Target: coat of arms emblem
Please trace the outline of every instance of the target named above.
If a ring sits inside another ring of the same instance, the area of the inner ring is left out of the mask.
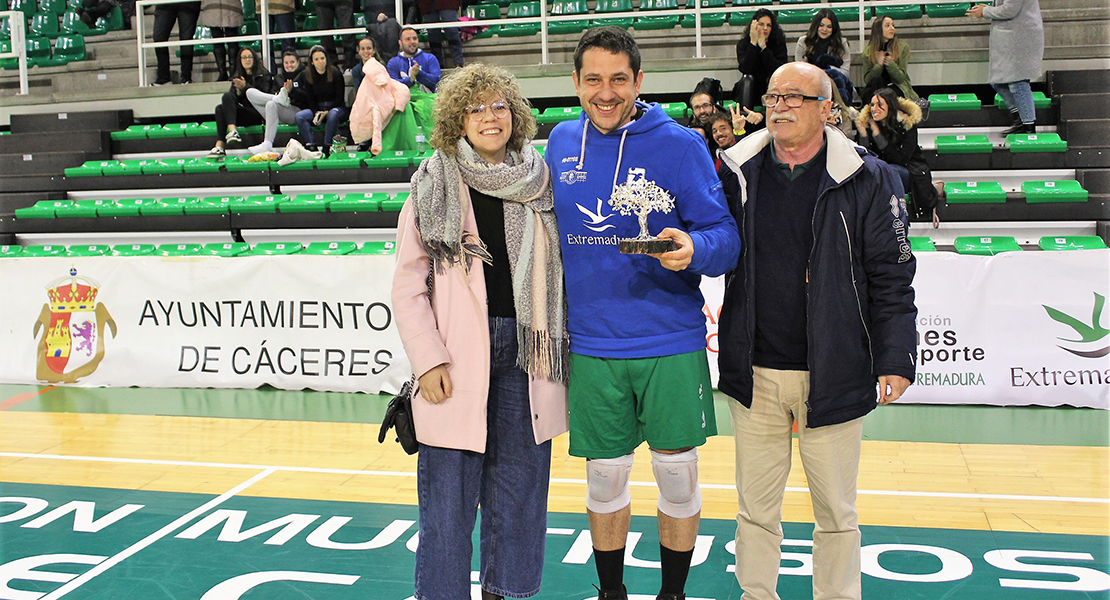
[[[34,326],[33,335],[38,338],[40,329],[44,331],[37,354],[36,379],[52,383],[72,383],[94,372],[104,356],[104,335],[106,325],[114,339],[117,329],[116,325],[104,304],[95,302],[100,286],[90,278],[78,276],[76,268],[71,268],[67,277],[62,277],[50,283],[46,290],[49,303],[44,305]]]

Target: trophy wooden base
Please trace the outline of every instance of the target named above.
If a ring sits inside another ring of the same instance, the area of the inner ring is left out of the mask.
[[[675,250],[677,246],[673,239],[648,238],[644,239],[627,238],[619,240],[619,251],[623,254],[659,254]]]

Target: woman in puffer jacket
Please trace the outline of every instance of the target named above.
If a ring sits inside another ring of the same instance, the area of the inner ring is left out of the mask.
[[[863,107],[856,124],[858,143],[872,151],[880,158],[892,166],[901,178],[905,191],[913,195],[913,204],[910,212],[918,219],[931,218],[937,223],[935,210],[943,184],[938,182],[934,185],[931,172],[918,141],[918,133],[916,126],[921,122],[921,108],[914,102],[900,97],[890,88],[882,88],[875,92],[868,106]]]

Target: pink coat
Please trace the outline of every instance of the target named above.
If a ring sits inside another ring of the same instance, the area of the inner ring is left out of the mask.
[[[479,452],[485,452],[487,427],[486,406],[489,388],[490,342],[484,272],[480,262],[473,264],[468,274],[457,266],[435,275],[433,301],[429,303],[426,282],[431,265],[416,227],[411,203],[406,203],[399,217],[397,244],[397,261],[392,290],[392,304],[400,336],[414,373],[419,377],[436,366],[446,364],[453,388],[452,396],[439,404],[432,404],[417,394],[412,403],[418,441],[427,445]],[[567,390],[562,383],[532,378],[529,385],[533,432],[537,444],[544,443],[568,429]],[[462,201],[466,211],[464,229],[478,231],[467,186],[460,184]]]
[[[371,56],[362,66],[364,77],[356,93],[349,120],[352,139],[357,144],[371,139],[371,153],[378,156],[382,149],[381,134],[395,112],[403,111],[410,100],[410,92],[408,87],[390,77],[385,67]]]

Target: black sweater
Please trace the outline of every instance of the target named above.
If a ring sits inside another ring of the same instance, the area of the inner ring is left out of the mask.
[[[322,110],[321,106],[330,102],[332,108],[345,106],[345,82],[342,74],[336,67],[331,67],[332,73],[332,81],[328,82],[326,74],[313,73],[315,82],[311,84],[308,79],[309,72],[315,69],[309,65],[294,79],[294,89],[291,95],[291,103],[304,109],[310,109],[315,112]]]

